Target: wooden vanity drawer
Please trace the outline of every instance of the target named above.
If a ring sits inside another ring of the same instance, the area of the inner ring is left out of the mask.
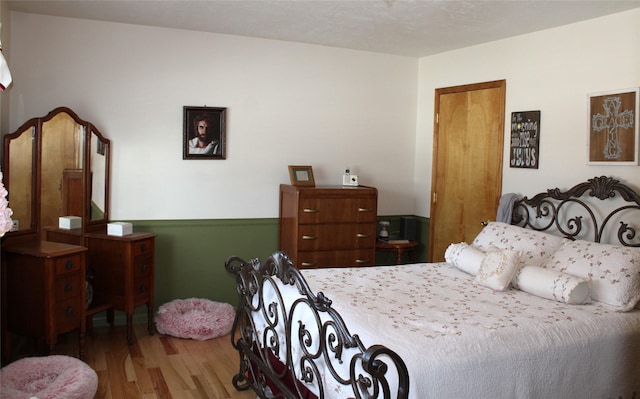
[[[56,330],[60,333],[70,331],[77,328],[81,324],[81,320],[83,316],[83,305],[78,297],[56,303],[55,310],[54,321],[57,327]]]
[[[153,254],[154,250],[154,240],[152,239],[148,239],[139,241],[133,243],[133,255],[136,256],[144,255]]]
[[[144,256],[142,257],[136,257],[134,260],[133,271],[134,275],[134,279],[137,279],[150,276],[153,270],[153,256]]]
[[[58,277],[55,282],[55,297],[57,302],[69,299],[81,295],[83,285],[81,279],[81,273],[74,273],[72,274],[66,274],[61,277]]]
[[[152,288],[152,284],[150,278],[142,278],[140,279],[135,279],[134,282],[133,289],[135,297],[135,302],[138,302],[142,300],[146,300],[150,296]]]
[[[81,256],[79,255],[71,255],[73,256],[68,256],[55,259],[55,266],[56,274],[61,274],[79,271],[81,267],[82,263]]]

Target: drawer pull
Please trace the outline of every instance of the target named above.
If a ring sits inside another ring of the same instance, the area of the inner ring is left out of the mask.
[[[357,233],[356,237],[359,238],[366,238],[371,237],[367,234],[359,233]]]
[[[67,260],[65,264],[65,266],[64,266],[67,271],[71,270],[73,268],[73,264],[72,260]]]
[[[313,267],[317,264],[314,262],[302,262],[301,265],[303,267]]]
[[[142,282],[139,286],[139,293],[145,293],[146,291],[146,285],[143,283]]]
[[[144,273],[145,272],[147,271],[148,267],[148,265],[146,264],[142,264],[140,267],[140,271]]]
[[[373,210],[370,208],[358,208],[358,212],[370,212]]]
[[[141,250],[141,252],[146,252],[147,250],[147,245],[145,244],[141,244],[140,248]]]
[[[304,208],[303,211],[305,213],[319,213],[320,211],[318,209]]]
[[[68,316],[72,316],[74,314],[74,310],[72,306],[68,306],[65,311],[66,315]]]
[[[67,282],[65,285],[64,290],[65,292],[69,292],[73,291],[73,286],[71,282]]]
[[[363,264],[368,263],[371,261],[367,259],[356,259],[355,263],[356,262],[358,264]]]
[[[315,236],[303,235],[302,238],[304,240],[315,240],[319,237]]]

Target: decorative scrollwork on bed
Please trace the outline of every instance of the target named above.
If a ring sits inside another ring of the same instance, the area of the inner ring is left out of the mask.
[[[232,343],[240,355],[240,366],[238,374],[232,380],[237,390],[253,389],[260,398],[323,398],[338,395],[343,398],[408,398],[409,378],[405,363],[395,352],[381,345],[364,346],[357,334],[352,336],[339,313],[331,306],[333,302],[321,292],[314,294],[299,271],[284,253],[276,253],[261,264],[257,258],[248,263],[237,257],[230,257],[225,264],[226,269],[235,275],[239,301],[231,337]]]
[[[640,196],[630,187],[610,177],[600,176],[579,184],[566,191],[562,191],[557,188],[536,195],[530,199],[526,197],[515,201],[512,219],[512,224],[541,231],[554,229],[564,236],[573,240],[589,236],[591,241],[604,242],[608,234],[615,235],[617,242],[610,240],[617,245],[640,247],[640,238],[636,237],[640,227]],[[619,205],[603,213],[598,213],[597,210],[601,207],[588,202],[598,200],[610,200],[618,198]]]

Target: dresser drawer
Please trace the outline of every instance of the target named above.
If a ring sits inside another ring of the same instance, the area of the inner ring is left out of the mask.
[[[66,256],[55,259],[55,268],[56,274],[60,275],[61,274],[79,271],[81,268],[82,260],[81,255],[73,255],[71,256]]]
[[[377,210],[376,205],[376,198],[360,197],[354,198],[304,198],[300,199],[298,214],[298,218],[299,224],[330,223],[334,223],[338,222],[343,223],[351,222],[356,223],[371,222],[375,222]]]
[[[84,285],[81,281],[81,273],[67,273],[55,279],[55,296],[56,302],[63,301],[75,297],[80,296]]]
[[[142,240],[134,242],[133,245],[133,255],[136,256],[153,254],[154,250],[154,240],[152,239],[145,239],[147,240]]]
[[[80,327],[83,314],[83,304],[81,303],[80,296],[75,298],[59,302],[55,304],[55,314],[53,320],[57,327],[55,330],[59,333],[63,333]]]
[[[376,236],[376,226],[372,224],[331,224],[303,225],[299,226],[298,247],[300,251],[357,249],[374,247]]]
[[[296,267],[303,269],[307,268],[328,267],[342,267],[373,266],[375,263],[375,251],[371,249],[362,249],[360,250],[326,251],[306,252],[299,252]]]
[[[142,278],[138,279],[134,279],[133,292],[135,298],[134,303],[139,303],[147,300],[151,294],[152,284],[150,278]]]
[[[134,258],[134,262],[133,269],[134,279],[138,279],[148,277],[152,274],[153,266],[153,256],[139,256]]]

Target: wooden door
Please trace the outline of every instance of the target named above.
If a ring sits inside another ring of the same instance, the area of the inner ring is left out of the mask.
[[[505,113],[504,108],[505,100],[506,80],[446,88],[436,90],[435,104],[434,149],[432,172],[432,182],[429,249],[429,261],[434,262],[444,261],[444,252],[450,243],[471,242],[482,228],[481,222],[495,219],[502,188],[502,169]]]

